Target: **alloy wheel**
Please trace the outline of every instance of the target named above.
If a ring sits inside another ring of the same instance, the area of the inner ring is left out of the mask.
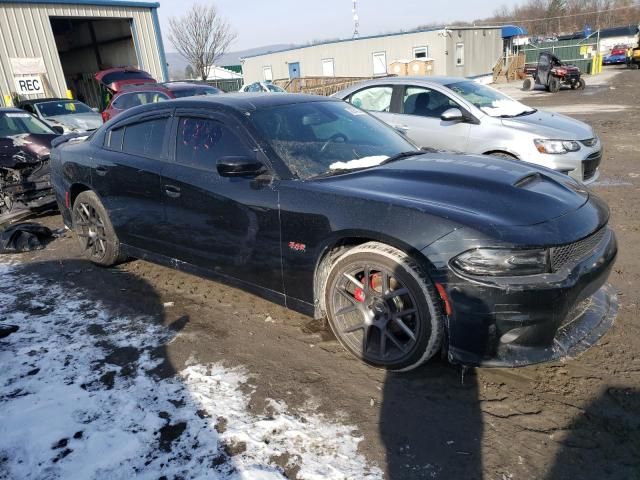
[[[412,292],[390,270],[380,265],[367,264],[363,265],[353,265],[344,270],[334,284],[331,294],[331,308],[337,332],[353,351],[359,352],[363,359],[382,364],[393,363],[400,361],[411,354],[420,336],[421,324],[416,300]]]
[[[74,229],[86,254],[93,259],[98,260],[102,259],[106,255],[107,239],[104,222],[97,211],[91,204],[78,201],[74,207]]]

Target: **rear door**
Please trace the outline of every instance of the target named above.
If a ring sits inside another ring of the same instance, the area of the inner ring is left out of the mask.
[[[547,85],[549,73],[551,68],[550,57],[542,53],[539,58],[537,70],[537,83],[543,85]]]
[[[283,292],[280,258],[280,225],[278,211],[278,192],[275,183],[243,177],[221,177],[217,170],[217,160],[224,156],[260,155],[257,147],[244,127],[234,118],[228,115],[200,110],[179,109],[174,120],[171,151],[172,161],[163,172],[161,185],[166,207],[166,217],[173,230],[168,237],[173,243],[173,256],[189,263],[278,292]]]
[[[439,117],[447,110],[451,108],[458,108],[464,111],[462,107],[447,95],[435,89],[414,85],[407,85],[402,87],[399,113],[391,113],[389,122],[421,147],[434,148],[440,150],[460,152],[466,151],[471,126],[468,122],[454,121],[444,121]]]
[[[166,251],[166,244],[163,240],[164,209],[162,203],[163,199],[160,188],[160,177],[162,169],[167,163],[168,142],[172,110],[168,109],[130,118],[124,123],[116,124],[106,132],[103,147],[93,160],[95,165],[91,175],[92,186],[106,207],[117,234],[121,241],[132,246],[160,252]]]

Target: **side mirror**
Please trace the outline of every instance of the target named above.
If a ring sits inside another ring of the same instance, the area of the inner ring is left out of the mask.
[[[464,117],[462,111],[457,108],[450,108],[443,112],[440,117],[442,121],[452,122],[459,121],[463,121]]]
[[[217,169],[219,174],[224,177],[237,177],[241,176],[254,177],[262,174],[265,170],[264,164],[255,158],[248,156],[225,156],[217,160]]]
[[[59,134],[64,134],[64,128],[61,126],[51,126],[50,128],[55,132]]]

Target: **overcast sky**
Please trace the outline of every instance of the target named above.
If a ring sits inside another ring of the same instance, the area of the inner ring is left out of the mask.
[[[352,0],[215,0],[215,4],[221,14],[227,18],[239,36],[230,50],[234,51],[281,43],[305,43],[312,40],[351,37],[353,31],[352,12]],[[458,20],[472,20],[490,15],[500,6],[517,4],[519,0],[457,0],[453,1],[419,0],[357,0],[361,35],[368,35],[414,28],[421,24],[438,23],[444,24]],[[162,29],[165,36],[165,50],[176,51],[166,37],[168,30],[167,21],[169,17],[183,14],[196,0],[160,0],[159,15]],[[210,4],[210,0],[202,0],[198,3]]]

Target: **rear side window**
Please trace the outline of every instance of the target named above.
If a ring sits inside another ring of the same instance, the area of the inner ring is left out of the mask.
[[[106,138],[105,146],[113,150],[121,151],[130,154],[154,158],[161,158],[162,156],[168,118],[159,118],[129,125],[111,130]]]
[[[215,120],[202,118],[181,118],[178,125],[176,148],[176,163],[198,169],[213,171],[216,169],[216,163],[219,158],[227,156],[243,156],[251,153],[249,149],[229,127]]]
[[[124,138],[122,145],[122,151],[126,153],[154,158],[161,157],[167,122],[168,118],[160,118],[151,120],[125,126]]]

